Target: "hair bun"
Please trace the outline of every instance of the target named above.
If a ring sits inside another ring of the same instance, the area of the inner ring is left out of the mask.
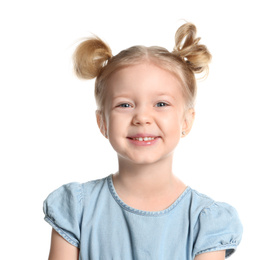
[[[208,72],[208,65],[211,60],[211,55],[206,46],[199,44],[200,38],[196,38],[196,28],[194,24],[190,23],[186,23],[179,27],[175,35],[175,47],[173,53],[178,56],[185,60],[191,70],[195,73]]]
[[[74,69],[76,74],[79,78],[88,79],[92,79],[98,76],[101,70],[108,60],[108,59],[112,57],[112,53],[110,47],[106,44],[98,37],[93,37],[79,44],[73,56],[74,65]]]

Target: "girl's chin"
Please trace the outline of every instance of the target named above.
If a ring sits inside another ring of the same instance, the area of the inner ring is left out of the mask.
[[[123,164],[127,163],[128,164],[140,165],[145,166],[155,164],[162,162],[164,162],[167,160],[171,159],[172,156],[171,155],[167,156],[157,156],[153,153],[154,154],[150,154],[146,153],[141,156],[138,154],[131,155],[127,155],[123,156],[118,154],[119,162]]]

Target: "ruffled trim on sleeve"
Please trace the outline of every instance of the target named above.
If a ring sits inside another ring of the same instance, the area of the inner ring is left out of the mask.
[[[194,257],[199,254],[216,251],[226,250],[226,258],[234,253],[241,240],[243,229],[236,210],[231,206],[225,203],[215,202],[208,207],[203,209],[200,214],[198,222],[196,227],[197,237],[194,246]]]
[[[79,241],[74,238],[73,235],[68,235],[68,232],[63,230],[63,229],[58,226],[53,222],[52,221],[48,216],[45,216],[44,220],[52,226],[57,233],[59,233],[59,235],[63,237],[66,241],[78,248],[79,248]]]
[[[65,240],[76,247],[79,247],[80,235],[81,217],[82,213],[83,193],[82,185],[78,183],[71,183],[62,186],[50,194],[44,202],[43,209],[45,216],[45,221],[49,223]]]

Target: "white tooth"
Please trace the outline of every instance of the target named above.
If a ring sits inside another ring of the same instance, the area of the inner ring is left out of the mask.
[[[142,141],[148,141],[153,140],[156,138],[154,137],[143,137],[145,138],[141,137],[135,137],[137,138],[133,138],[133,140]]]

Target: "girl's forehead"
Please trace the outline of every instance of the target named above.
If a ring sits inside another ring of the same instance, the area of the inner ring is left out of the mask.
[[[160,67],[149,62],[142,62],[144,63],[137,64],[127,67],[121,68],[114,72],[110,77],[108,81],[107,88],[106,92],[113,96],[117,95],[121,92],[129,93],[134,91],[141,92],[146,92],[160,94],[174,94],[178,91],[180,95],[182,86],[181,81],[172,73]]]

